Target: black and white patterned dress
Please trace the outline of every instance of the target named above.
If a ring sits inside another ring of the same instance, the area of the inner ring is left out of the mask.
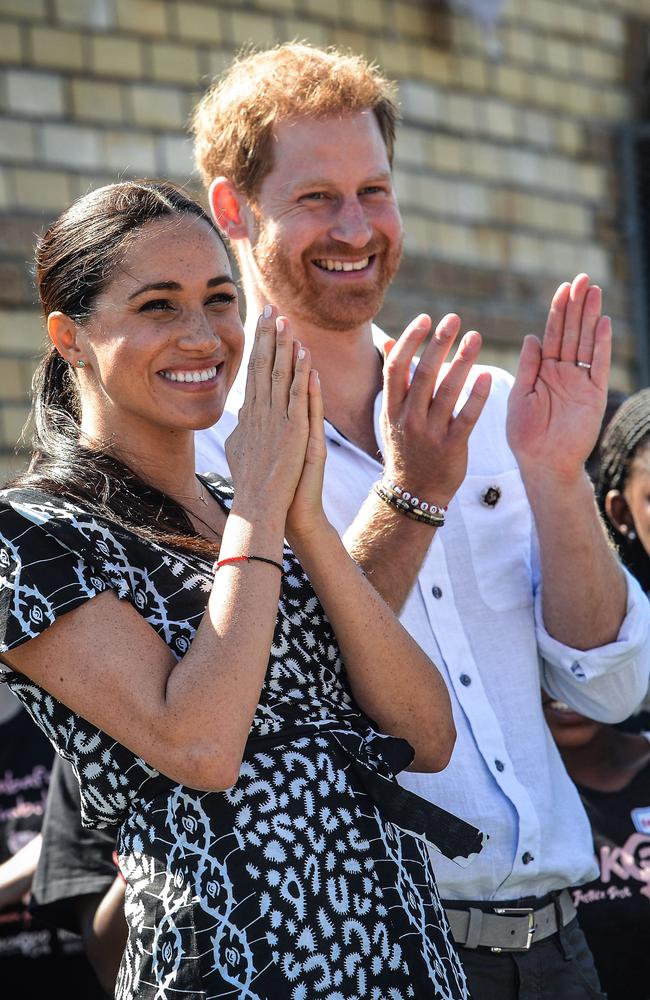
[[[87,825],[121,824],[118,854],[128,884],[125,906],[130,935],[115,990],[117,998],[240,998],[244,1000],[405,1000],[409,998],[467,998],[465,980],[441,908],[425,845],[405,828],[433,837],[440,849],[463,860],[481,847],[478,832],[399,788],[393,775],[410,761],[408,743],[377,734],[353,702],[333,631],[297,560],[286,547],[281,597],[267,673],[237,783],[226,792],[202,792],[174,783],[21,674],[9,670],[4,677],[62,756],[71,761],[80,781],[83,819]],[[180,660],[187,651],[204,612],[213,581],[209,563],[196,556],[180,555],[143,540],[70,504],[34,490],[0,492],[0,653],[38,635],[62,614],[109,588],[134,606]],[[208,486],[226,510],[233,494],[229,483],[214,476]]]

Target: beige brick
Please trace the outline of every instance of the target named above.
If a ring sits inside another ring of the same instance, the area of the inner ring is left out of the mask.
[[[5,16],[15,15],[23,19],[38,20],[47,18],[47,0],[3,0],[0,9],[1,13]]]
[[[463,55],[464,56],[457,56],[453,62],[452,79],[460,82],[463,86],[473,90],[477,90],[484,92],[487,86],[487,78],[485,62],[480,59]]]
[[[412,80],[408,80],[403,82],[400,88],[400,96],[403,115],[408,120],[436,124],[446,120],[446,95],[433,86]]]
[[[555,125],[554,120],[547,115],[540,112],[524,109],[522,113],[523,129],[523,133],[528,141],[535,145],[544,148],[549,148],[554,144]]]
[[[237,45],[253,44],[262,47],[268,47],[281,38],[276,25],[274,19],[266,15],[235,11],[230,14],[230,36]]]
[[[508,262],[511,269],[516,272],[540,273],[546,271],[546,258],[544,241],[538,237],[517,233],[511,233],[508,243]]]
[[[587,12],[573,4],[562,3],[553,5],[557,14],[558,19],[553,22],[556,24],[561,24],[563,32],[574,34],[581,38],[586,34],[592,21],[593,15]]]
[[[139,131],[115,130],[109,130],[104,134],[102,147],[104,159],[103,166],[107,168],[112,168],[119,172],[124,171],[130,174],[151,175],[158,174],[155,143],[154,138]]]
[[[583,147],[584,143],[584,130],[576,123],[567,119],[556,121],[556,130],[557,142],[561,149],[567,153],[577,155]]]
[[[19,443],[24,444],[23,437],[23,433],[25,425],[30,413],[30,408],[28,403],[21,404],[5,404],[0,407],[0,417],[2,429],[2,435],[4,443],[12,446]]]
[[[567,73],[574,69],[578,66],[580,57],[579,47],[576,40],[566,40],[552,37],[542,41],[542,51],[544,55],[544,63],[554,70],[558,70],[562,73]]]
[[[538,59],[539,39],[536,34],[517,27],[504,27],[499,34],[504,46],[505,53],[509,59],[527,64],[535,63]]]
[[[185,121],[185,115],[180,93],[170,88],[137,85],[132,88],[131,96],[134,121],[139,124],[155,126],[182,127]]]
[[[31,124],[11,119],[0,119],[0,148],[2,152],[2,160],[30,160],[35,158],[35,141],[34,128]]]
[[[477,176],[494,180],[502,180],[506,164],[507,151],[495,145],[478,141],[473,141],[466,145],[462,153],[463,169]]]
[[[45,333],[40,314],[37,310],[19,310],[0,310],[0,348],[15,350],[23,355],[40,352],[44,343]]]
[[[62,79],[58,76],[53,74],[32,72],[25,70],[9,70],[6,77],[7,85],[7,101],[9,108],[13,111],[20,112],[28,116],[61,117],[64,112],[64,101]]]
[[[326,26],[314,21],[309,21],[303,18],[292,16],[288,16],[283,18],[281,23],[283,27],[277,37],[278,40],[294,39],[301,40],[305,40],[316,46],[325,47],[333,41]]]
[[[20,62],[23,55],[22,35],[19,26],[5,21],[0,28],[0,62],[7,63]]]
[[[207,69],[209,77],[220,77],[231,63],[233,59],[233,51],[229,49],[225,50],[211,49],[207,52]]]
[[[11,184],[13,172],[6,168],[0,167],[0,207],[6,208],[13,204],[14,198],[11,188]]]
[[[597,79],[612,82],[623,82],[625,73],[625,68],[621,56],[616,52],[609,52],[602,48],[590,47],[583,45],[580,50],[580,63],[585,75]]]
[[[117,25],[120,29],[136,32],[140,34],[156,35],[160,36],[167,34],[168,27],[167,22],[167,4],[162,0],[115,0],[116,6]]]
[[[38,65],[56,68],[73,70],[82,68],[84,64],[83,39],[80,33],[69,31],[39,27],[34,27],[30,33],[30,40],[33,62]]]
[[[297,9],[304,7],[304,0],[254,0],[255,6],[261,9],[266,9],[275,12],[293,12]],[[320,16],[324,16],[325,10],[316,11]]]
[[[498,65],[496,68],[496,88],[501,95],[511,100],[517,101],[521,101],[525,99],[528,93],[528,78],[527,71],[506,65]]]
[[[100,148],[101,134],[95,129],[74,125],[55,125],[45,125],[42,130],[42,142],[45,162],[63,165],[73,168],[83,168],[100,167],[102,163]]]
[[[92,174],[78,173],[80,174],[69,174],[68,181],[71,191],[70,196],[71,200],[84,196],[91,191],[96,190],[101,187],[114,183],[116,180],[115,172],[98,174],[95,170]],[[128,171],[124,170],[120,176],[129,177]]]
[[[432,165],[442,171],[451,172],[459,171],[463,169],[464,161],[466,154],[466,149],[465,144],[457,139],[450,138],[445,136],[432,136],[431,141]]]
[[[41,169],[21,168],[14,173],[14,184],[17,206],[23,208],[59,212],[63,210],[70,200],[67,174],[59,171]]]
[[[434,83],[447,84],[451,83],[454,77],[454,67],[452,59],[448,53],[430,48],[425,48],[422,52],[419,61],[419,70],[423,78]]]
[[[102,122],[121,122],[124,117],[124,89],[122,85],[106,82],[96,82],[86,79],[73,80],[71,85],[72,105],[74,114],[78,119]]]
[[[418,129],[405,124],[398,129],[397,134],[395,156],[396,162],[424,167],[429,161],[424,134]]]
[[[54,0],[55,11],[57,21],[64,24],[75,24],[89,26],[94,28],[107,29],[115,26],[115,20],[113,0]]]
[[[17,358],[8,358],[4,357],[0,359],[0,398],[4,399],[11,398],[16,398],[24,394],[24,390],[21,366],[21,361]]]
[[[200,41],[204,43],[213,43],[222,41],[224,37],[224,31],[222,23],[222,16],[216,4],[207,5],[203,4],[186,2],[177,2],[175,8],[177,29],[179,38]]]
[[[172,135],[160,137],[159,145],[162,162],[165,175],[186,179],[194,173],[194,165],[191,140],[188,136]]]
[[[432,33],[432,13],[427,9],[410,4],[397,2],[391,12],[391,26],[404,35],[420,38],[430,38]],[[454,18],[454,22],[467,20],[459,18]]]
[[[356,23],[361,25],[365,28],[371,28],[376,30],[383,29],[385,25],[384,12],[384,6],[382,0],[348,0],[347,8],[349,17]]]
[[[340,14],[336,3],[332,2],[325,5],[322,0],[299,0],[301,8],[304,13],[315,15],[324,21],[338,21]],[[273,0],[269,1],[273,4]]]
[[[602,168],[593,164],[579,164],[577,167],[579,188],[583,196],[591,200],[598,201],[605,199],[608,191],[607,180],[607,172]]]
[[[489,134],[500,138],[509,139],[516,137],[520,130],[518,126],[519,117],[515,109],[510,105],[504,102],[489,99],[481,103],[479,117],[480,127],[486,129]]]
[[[547,74],[535,74],[531,77],[532,95],[535,102],[545,106],[551,107],[562,106],[566,89],[566,81],[561,81]]]
[[[632,120],[635,115],[634,99],[632,94],[624,90],[611,90],[607,89],[602,93],[603,107],[603,112],[604,116],[613,121],[621,121]]]
[[[545,156],[542,160],[537,154],[527,150],[519,149],[502,150],[502,158],[504,174],[519,185],[535,187],[543,185],[544,165],[548,160]]]
[[[461,94],[449,93],[447,96],[447,121],[450,126],[456,130],[472,132],[476,131],[477,125],[480,120],[479,116],[480,102],[476,99]]]
[[[619,15],[600,12],[593,15],[593,19],[589,19],[594,29],[594,35],[609,46],[622,49],[626,43],[626,39],[625,24],[623,18]]]
[[[131,78],[136,78],[143,75],[143,51],[141,43],[136,40],[123,37],[100,37],[91,38],[91,52],[92,64],[96,72],[112,76]]]
[[[200,78],[199,58],[196,50],[189,46],[184,46],[168,43],[154,43],[151,47],[151,62],[154,78],[166,81],[174,81],[185,83],[196,84]]]

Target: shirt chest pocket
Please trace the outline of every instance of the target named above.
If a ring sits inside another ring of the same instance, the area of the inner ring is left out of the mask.
[[[532,516],[523,485],[517,469],[500,475],[480,476],[467,476],[459,493],[458,498],[469,541],[475,578],[481,598],[487,606],[496,611],[504,612],[532,604],[531,548]]]

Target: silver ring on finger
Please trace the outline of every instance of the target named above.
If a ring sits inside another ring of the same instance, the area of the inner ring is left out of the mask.
[[[577,360],[575,363],[577,367],[590,371],[592,367],[591,363],[590,363],[583,361]]]

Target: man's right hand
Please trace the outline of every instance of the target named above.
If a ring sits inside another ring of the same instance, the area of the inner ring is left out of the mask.
[[[476,361],[481,347],[481,335],[473,330],[463,336],[447,372],[437,385],[441,368],[460,329],[460,318],[454,314],[448,314],[440,321],[411,378],[411,365],[416,352],[423,344],[431,328],[431,318],[423,313],[408,326],[399,341],[388,341],[385,346],[384,399],[381,417],[384,446],[386,476],[421,499],[439,506],[448,505],[466,475],[468,438],[489,396],[491,377],[486,371],[478,376],[463,406],[455,416],[453,412],[471,368]]]

